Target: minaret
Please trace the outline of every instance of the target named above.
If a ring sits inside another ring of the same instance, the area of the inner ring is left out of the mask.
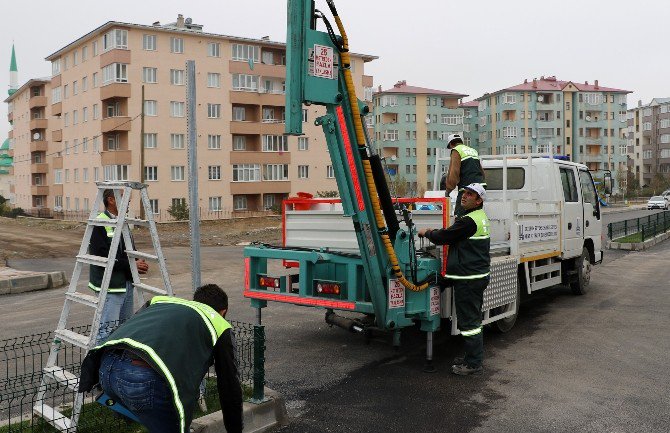
[[[10,83],[8,93],[10,96],[18,90],[18,72],[16,58],[15,54],[14,43],[12,46],[12,50],[10,66]]]

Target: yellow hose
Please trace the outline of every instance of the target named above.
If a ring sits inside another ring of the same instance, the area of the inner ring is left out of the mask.
[[[416,292],[425,290],[429,285],[428,283],[417,285],[407,279],[400,268],[396,254],[386,228],[371,167],[370,161],[364,158],[362,162],[369,193],[369,198],[371,202],[376,222],[377,228],[380,233],[382,241],[387,252],[393,273],[398,280],[405,288]],[[352,112],[356,135],[356,142],[360,149],[366,145],[364,132],[351,72],[350,68],[343,68],[345,83]],[[343,50],[340,54],[341,58],[341,66],[350,65],[350,55],[348,51],[348,39],[342,22],[337,14],[334,18],[343,40]]]

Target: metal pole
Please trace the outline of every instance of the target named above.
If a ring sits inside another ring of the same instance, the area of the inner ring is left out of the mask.
[[[426,334],[427,341],[426,342],[426,360],[424,368],[424,372],[430,373],[434,373],[436,370],[433,364],[433,332],[429,330]]]
[[[201,286],[200,232],[198,211],[199,207],[198,193],[197,158],[196,91],[196,84],[195,63],[192,59],[186,62],[187,76],[186,96],[187,114],[188,179],[189,197],[189,217],[191,260],[192,266],[192,291]]]
[[[145,87],[146,86],[142,85],[141,92],[141,116],[140,149],[140,183],[145,183],[145,172],[144,174],[145,166],[145,106]],[[145,219],[145,211],[144,206],[140,202],[140,219]]]

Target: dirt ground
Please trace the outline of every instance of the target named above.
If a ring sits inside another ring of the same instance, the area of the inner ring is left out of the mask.
[[[21,218],[13,219],[0,217],[0,266],[9,258],[42,258],[71,256],[79,250],[86,225],[83,223],[31,218]],[[244,242],[261,242],[273,244],[281,244],[281,216],[266,216],[226,220],[208,221],[201,222],[201,246],[234,245]],[[157,224],[161,247],[188,246],[190,239],[188,222]],[[132,233],[138,248],[142,249],[150,246],[150,238],[147,228],[137,228]]]

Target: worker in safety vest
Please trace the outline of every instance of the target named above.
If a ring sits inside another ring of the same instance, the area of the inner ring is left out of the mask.
[[[450,162],[448,173],[443,175],[440,184],[440,190],[445,190],[448,197],[454,188],[458,187],[458,195],[455,204],[455,210],[454,214],[457,218],[463,215],[463,209],[461,206],[461,199],[463,188],[472,183],[477,183],[487,187],[484,178],[484,172],[480,162],[478,152],[473,148],[464,144],[461,135],[457,134],[450,134],[447,139],[447,147],[451,149]]]
[[[449,244],[446,277],[453,283],[457,322],[457,326],[463,337],[465,349],[465,356],[454,360],[452,372],[459,375],[481,374],[483,358],[482,313],[483,294],[489,282],[490,264],[490,222],[482,207],[486,193],[482,184],[474,183],[464,187],[461,204],[466,213],[452,225],[445,229],[421,229],[418,233],[418,237],[424,237],[438,245]]]
[[[121,238],[116,254],[116,258],[107,292],[106,298],[101,313],[99,330],[96,339],[96,345],[107,337],[115,326],[129,318],[133,313],[134,301],[131,269],[123,239]],[[94,226],[89,246],[89,255],[108,257],[115,228],[107,226]],[[118,212],[116,198],[112,189],[105,189],[103,193],[103,203],[106,210],[98,215],[96,219],[116,219]],[[105,270],[102,266],[90,265],[89,278],[89,288],[99,293]],[[140,275],[148,272],[149,266],[144,260],[135,260]]]
[[[243,428],[242,395],[231,324],[224,319],[228,309],[228,295],[216,284],[207,284],[196,290],[191,301],[174,297],[158,296],[149,301],[131,318],[114,331],[104,343],[92,349],[82,363],[79,392],[89,392],[98,383],[114,403],[119,403],[132,412],[151,433],[188,433],[199,394],[199,387],[210,366],[214,363],[218,392],[227,433],[241,433]]]

